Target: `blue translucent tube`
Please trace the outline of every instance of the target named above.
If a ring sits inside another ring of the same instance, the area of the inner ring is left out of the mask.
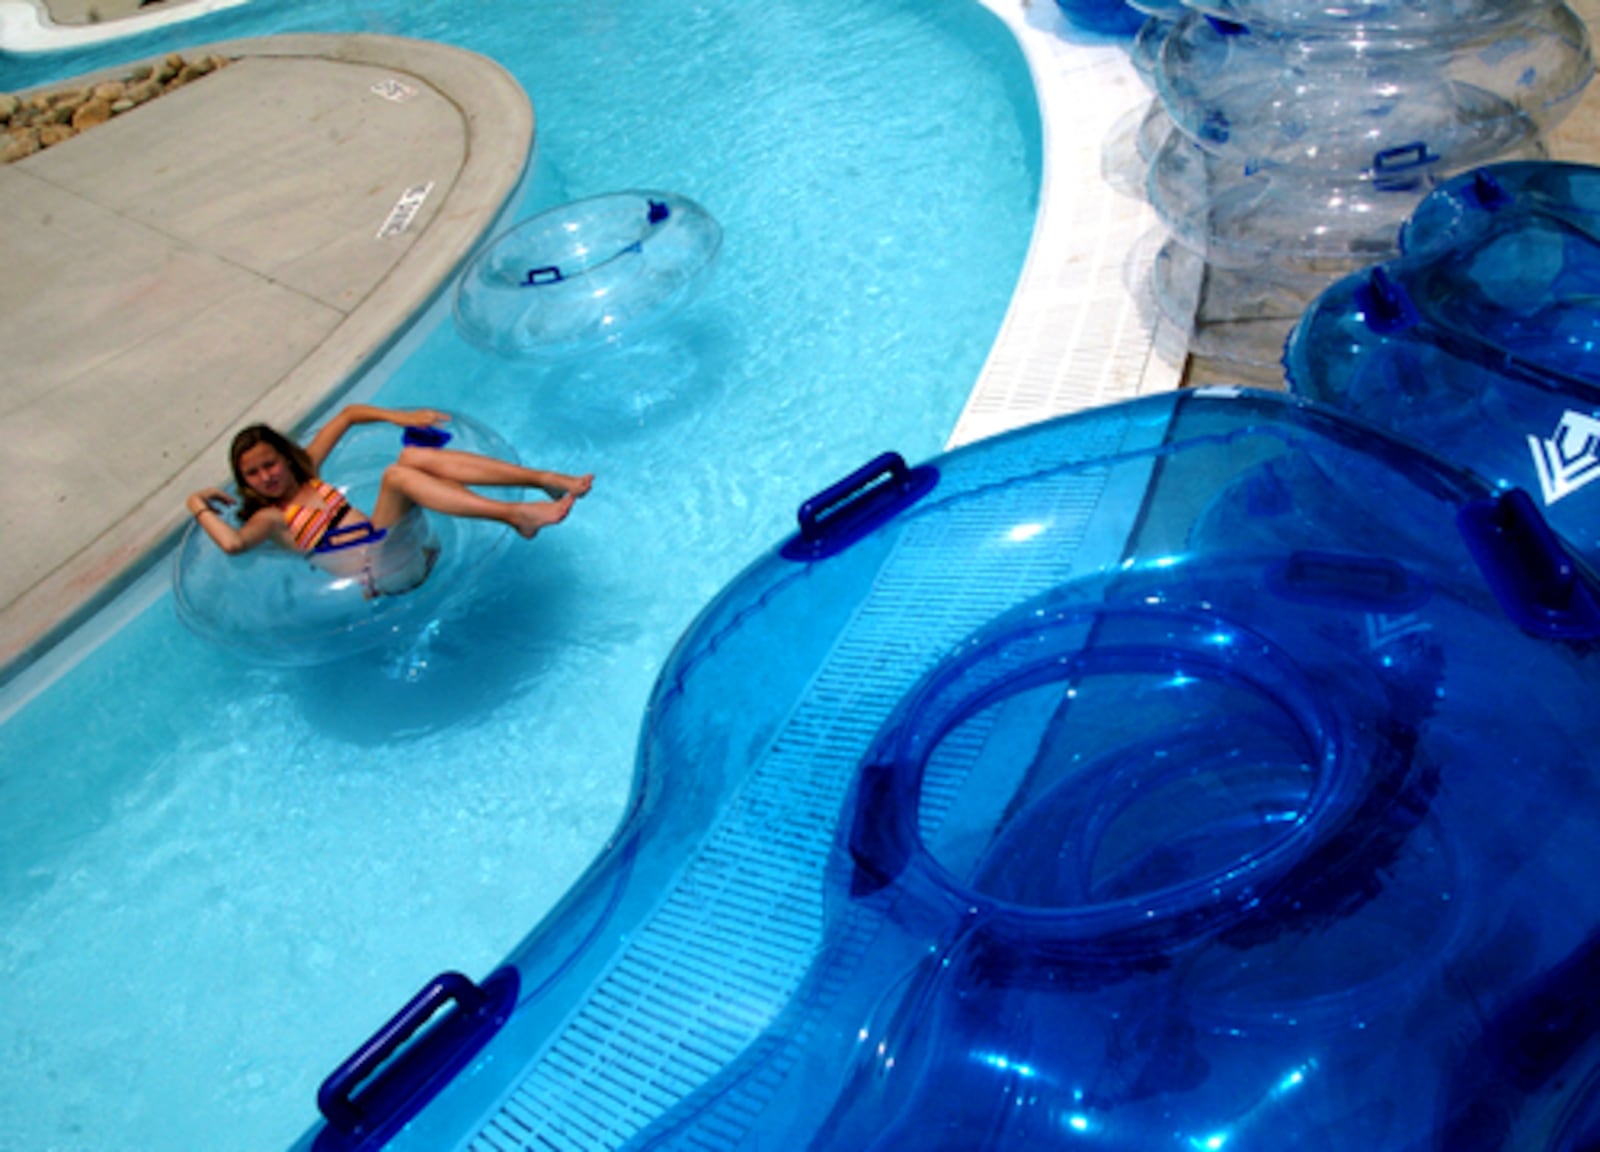
[[[1483,234],[1500,229],[1504,219],[1519,219],[1528,214],[1555,220],[1600,241],[1600,169],[1590,165],[1550,161],[1501,162],[1464,173],[1438,187],[1419,204],[1401,230],[1400,249],[1410,257],[1481,243]],[[1539,265],[1533,264],[1529,271],[1537,276]],[[1502,213],[1512,209],[1511,217]]]
[[[1146,12],[1139,6],[1132,5],[1121,0],[1056,0],[1058,7],[1069,24],[1081,30],[1117,37],[1130,37],[1137,32],[1145,20]]]
[[[932,485],[832,552],[776,547],[719,594],[676,646],[650,701],[628,818],[582,884],[510,957],[525,993],[517,1011],[469,1069],[416,1118],[396,1147],[563,1146],[831,1149],[1299,1149],[1490,1147],[1553,1116],[1592,1117],[1600,1048],[1586,1023],[1600,1008],[1593,939],[1600,928],[1600,783],[1587,768],[1600,727],[1591,717],[1600,653],[1590,639],[1536,639],[1501,610],[1497,554],[1475,524],[1501,505],[1476,477],[1337,414],[1285,396],[1227,389],[1178,393],[1092,411],[982,442],[931,462]]]
[[[1600,562],[1600,484],[1600,376],[1595,353],[1600,344],[1600,250],[1595,171],[1568,165],[1523,164],[1491,167],[1448,183],[1423,202],[1403,235],[1408,254],[1331,285],[1307,311],[1288,340],[1284,365],[1293,390],[1354,413],[1475,470],[1499,488],[1520,487],[1539,500],[1543,514],[1589,564]]]
[[[1570,9],[1554,3],[1518,7],[1464,3],[1456,13],[1418,7],[1332,5],[1311,12],[1258,3],[1239,10],[1192,11],[1173,22],[1152,62],[1153,41],[1140,44],[1147,73],[1175,130],[1149,166],[1148,198],[1168,230],[1183,246],[1215,268],[1317,277],[1319,289],[1333,276],[1394,255],[1396,231],[1426,193],[1457,172],[1488,161],[1542,157],[1542,136],[1572,109],[1595,72],[1587,30]]]

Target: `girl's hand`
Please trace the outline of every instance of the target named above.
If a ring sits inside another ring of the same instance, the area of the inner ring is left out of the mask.
[[[410,426],[434,426],[448,422],[450,417],[447,412],[431,409],[418,409],[403,414],[400,423]]]
[[[191,513],[197,513],[205,507],[213,507],[217,502],[229,507],[237,502],[235,498],[218,488],[214,487],[210,487],[195,491],[188,500]],[[195,507],[197,500],[201,507]]]

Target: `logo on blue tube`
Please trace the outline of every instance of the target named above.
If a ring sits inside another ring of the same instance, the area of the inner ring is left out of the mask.
[[[1527,438],[1533,457],[1545,505],[1550,506],[1600,477],[1600,420],[1568,409],[1563,415],[1552,437],[1541,440],[1531,435]]]

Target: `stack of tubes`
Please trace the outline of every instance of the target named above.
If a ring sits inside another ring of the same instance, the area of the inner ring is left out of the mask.
[[[1137,133],[1143,188],[1166,234],[1147,276],[1164,319],[1189,336],[1189,351],[1239,365],[1276,368],[1286,335],[1307,304],[1335,279],[1396,254],[1396,230],[1428,192],[1447,178],[1492,161],[1545,158],[1545,137],[1575,105],[1594,72],[1584,23],[1564,4],[1530,0],[1134,0],[1146,17],[1130,44],[1134,64],[1155,95]],[[1058,0],[1069,21],[1079,22],[1089,0]]]

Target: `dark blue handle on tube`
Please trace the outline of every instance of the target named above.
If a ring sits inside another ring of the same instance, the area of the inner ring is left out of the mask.
[[[1457,520],[1466,543],[1492,591],[1511,620],[1530,634],[1552,639],[1600,640],[1600,589],[1546,523],[1529,495],[1522,490],[1515,489],[1462,506]]]
[[[537,286],[561,282],[565,277],[558,265],[529,269],[521,286]]]
[[[451,433],[439,427],[427,425],[406,425],[403,430],[402,439],[404,445],[426,447],[442,447],[451,440]]]
[[[387,535],[387,529],[379,529],[368,523],[361,523],[345,527],[335,528],[328,531],[314,549],[315,553],[324,554],[375,544],[383,540]]]
[[[802,503],[798,511],[799,533],[783,546],[780,553],[787,559],[801,561],[822,559],[840,552],[927,494],[938,482],[938,471],[931,466],[908,467],[900,454],[887,451]]]
[[[351,1152],[380,1146],[414,1116],[475,1055],[506,1020],[514,1006],[519,980],[514,968],[496,970],[480,987],[461,973],[446,972],[436,976],[321,1084],[316,1102],[328,1125],[313,1143],[314,1152]]]

